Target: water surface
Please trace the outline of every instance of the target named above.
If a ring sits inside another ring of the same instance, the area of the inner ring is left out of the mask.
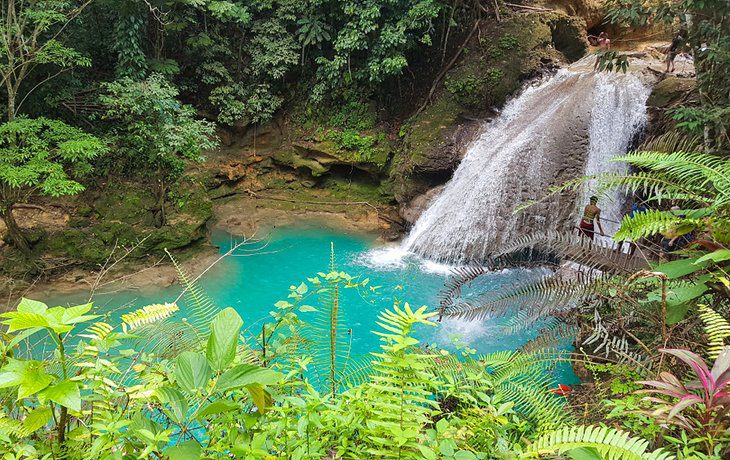
[[[380,286],[376,293],[361,294],[353,290],[342,290],[341,304],[347,327],[352,329],[352,354],[360,355],[377,350],[379,338],[370,332],[378,328],[375,322],[378,311],[392,307],[395,302],[407,302],[413,307],[424,305],[434,308],[439,304],[438,296],[450,271],[450,267],[399,254],[397,248],[381,247],[371,235],[316,228],[289,227],[275,230],[266,241],[249,246],[222,260],[201,278],[200,286],[219,307],[231,307],[237,310],[252,333],[260,332],[262,322],[268,320],[276,302],[287,298],[290,286],[295,286],[321,272],[329,271],[331,247],[334,247],[336,268],[363,279],[368,277],[370,286]],[[446,319],[435,327],[421,327],[416,336],[424,343],[450,348],[455,337],[480,353],[516,349],[538,334],[538,327],[512,335],[505,335],[501,327],[508,319],[502,318],[483,321],[470,321]],[[174,301],[181,292],[180,286],[170,286],[152,293],[132,291],[98,294],[94,299],[95,311],[117,318],[120,314],[149,304]],[[479,289],[496,289],[515,280],[518,272],[504,271],[483,277]],[[211,237],[223,254],[239,240],[226,233],[216,231]],[[58,299],[49,299],[51,303],[65,305],[84,302],[87,294],[80,293]],[[573,372],[563,370],[561,380],[567,383],[574,380]],[[186,317],[188,307],[183,299],[180,304],[180,317]],[[305,320],[314,313],[298,313]]]

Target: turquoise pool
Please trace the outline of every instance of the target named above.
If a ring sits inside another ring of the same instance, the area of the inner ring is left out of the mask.
[[[392,307],[394,301],[406,301],[413,307],[424,305],[434,307],[438,305],[438,295],[449,273],[450,267],[403,256],[396,247],[384,247],[376,242],[373,236],[354,233],[337,232],[321,228],[303,228],[291,227],[274,230],[266,241],[252,247],[262,247],[259,251],[238,254],[224,259],[203,276],[199,284],[219,307],[232,307],[237,310],[251,331],[259,331],[263,321],[268,320],[276,302],[287,298],[290,285],[296,285],[319,272],[328,272],[331,245],[334,245],[337,268],[352,275],[370,278],[370,285],[381,286],[377,293],[364,297],[351,290],[345,290],[341,302],[347,327],[352,329],[352,353],[357,356],[378,349],[378,338],[370,332],[377,328],[375,321],[378,310]],[[416,333],[422,343],[451,347],[454,336],[480,353],[518,348],[537,334],[539,327],[512,335],[505,335],[501,327],[508,319],[473,321],[445,319],[436,327],[423,327]],[[113,316],[153,303],[171,302],[177,298],[181,289],[178,285],[161,289],[153,294],[131,291],[97,295],[94,300],[97,313],[109,312]],[[517,272],[505,271],[482,277],[480,289],[495,289],[516,279]],[[223,254],[238,240],[226,233],[216,231],[211,238]],[[80,293],[61,298],[47,299],[48,303],[66,305],[85,301],[89,293]],[[561,370],[559,378],[562,383],[574,383],[576,378],[568,368]],[[183,300],[179,314],[184,316],[186,307]],[[305,320],[308,313],[300,313]]]

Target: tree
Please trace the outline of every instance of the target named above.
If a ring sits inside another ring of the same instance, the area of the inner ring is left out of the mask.
[[[678,122],[677,126],[690,134],[702,134],[706,151],[721,151],[730,145],[730,87],[727,76],[730,71],[730,23],[727,19],[728,0],[659,0],[650,2],[643,0],[612,0],[608,2],[609,10],[608,19],[614,23],[629,26],[663,25],[673,27],[675,31],[685,30],[688,42],[693,51],[700,101],[700,107],[683,106],[674,110],[670,115]]]
[[[84,186],[74,179],[91,171],[90,160],[106,152],[106,145],[95,136],[57,120],[42,118],[33,119],[18,118],[0,125],[0,216],[6,225],[10,241],[19,249],[27,254],[30,250],[30,245],[18,226],[13,215],[13,205],[34,195],[43,195],[57,197],[76,194],[84,190]]]
[[[190,106],[177,101],[178,90],[161,75],[154,74],[140,82],[127,77],[104,85],[106,92],[99,98],[106,108],[102,118],[113,123],[110,129],[113,142],[119,153],[115,166],[117,173],[124,166],[134,173],[155,179],[158,184],[158,200],[153,212],[157,227],[166,224],[165,198],[169,183],[176,180],[183,172],[186,160],[203,161],[202,151],[217,147],[214,123],[195,118],[195,110]]]
[[[22,104],[31,93],[48,81],[77,66],[90,67],[91,61],[72,48],[66,46],[58,40],[69,23],[74,19],[90,4],[91,0],[83,1],[80,6],[73,8],[69,2],[62,0],[32,0],[24,1],[8,0],[3,2],[0,17],[0,83],[5,88],[7,108],[6,112],[8,121],[14,120]],[[40,77],[30,89],[24,90],[23,85],[40,66],[51,66],[46,76]]]

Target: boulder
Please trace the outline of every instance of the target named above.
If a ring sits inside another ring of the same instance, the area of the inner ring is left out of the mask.
[[[444,188],[444,184],[431,189],[426,192],[415,197],[407,203],[401,205],[399,211],[401,216],[408,224],[412,226],[435,198],[439,195]]]

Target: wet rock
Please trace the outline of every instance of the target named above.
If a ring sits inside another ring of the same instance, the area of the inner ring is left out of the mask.
[[[407,203],[400,206],[399,210],[402,217],[409,225],[413,225],[434,199],[440,194],[444,187],[443,185],[432,188],[424,193],[417,196]]]
[[[402,148],[396,155],[388,173],[395,198],[400,203],[404,203],[449,179],[482,126],[495,112],[494,107],[500,107],[520,88],[524,81],[554,71],[560,58],[566,60],[556,48],[562,49],[572,60],[580,57],[587,48],[582,20],[551,12],[515,15],[499,24],[490,24],[484,27],[477,43],[471,46],[460,63],[446,75],[442,89],[436,93],[435,100],[409,122]]]
[[[545,0],[537,2],[537,4],[556,11],[559,11],[571,16],[576,16],[584,20],[587,28],[593,28],[600,25],[604,20],[606,13],[606,6],[604,0]]]
[[[673,76],[669,76],[658,83],[654,86],[651,94],[647,102],[648,107],[667,108],[678,102],[687,96],[696,87],[696,82],[694,78],[682,78]]]

